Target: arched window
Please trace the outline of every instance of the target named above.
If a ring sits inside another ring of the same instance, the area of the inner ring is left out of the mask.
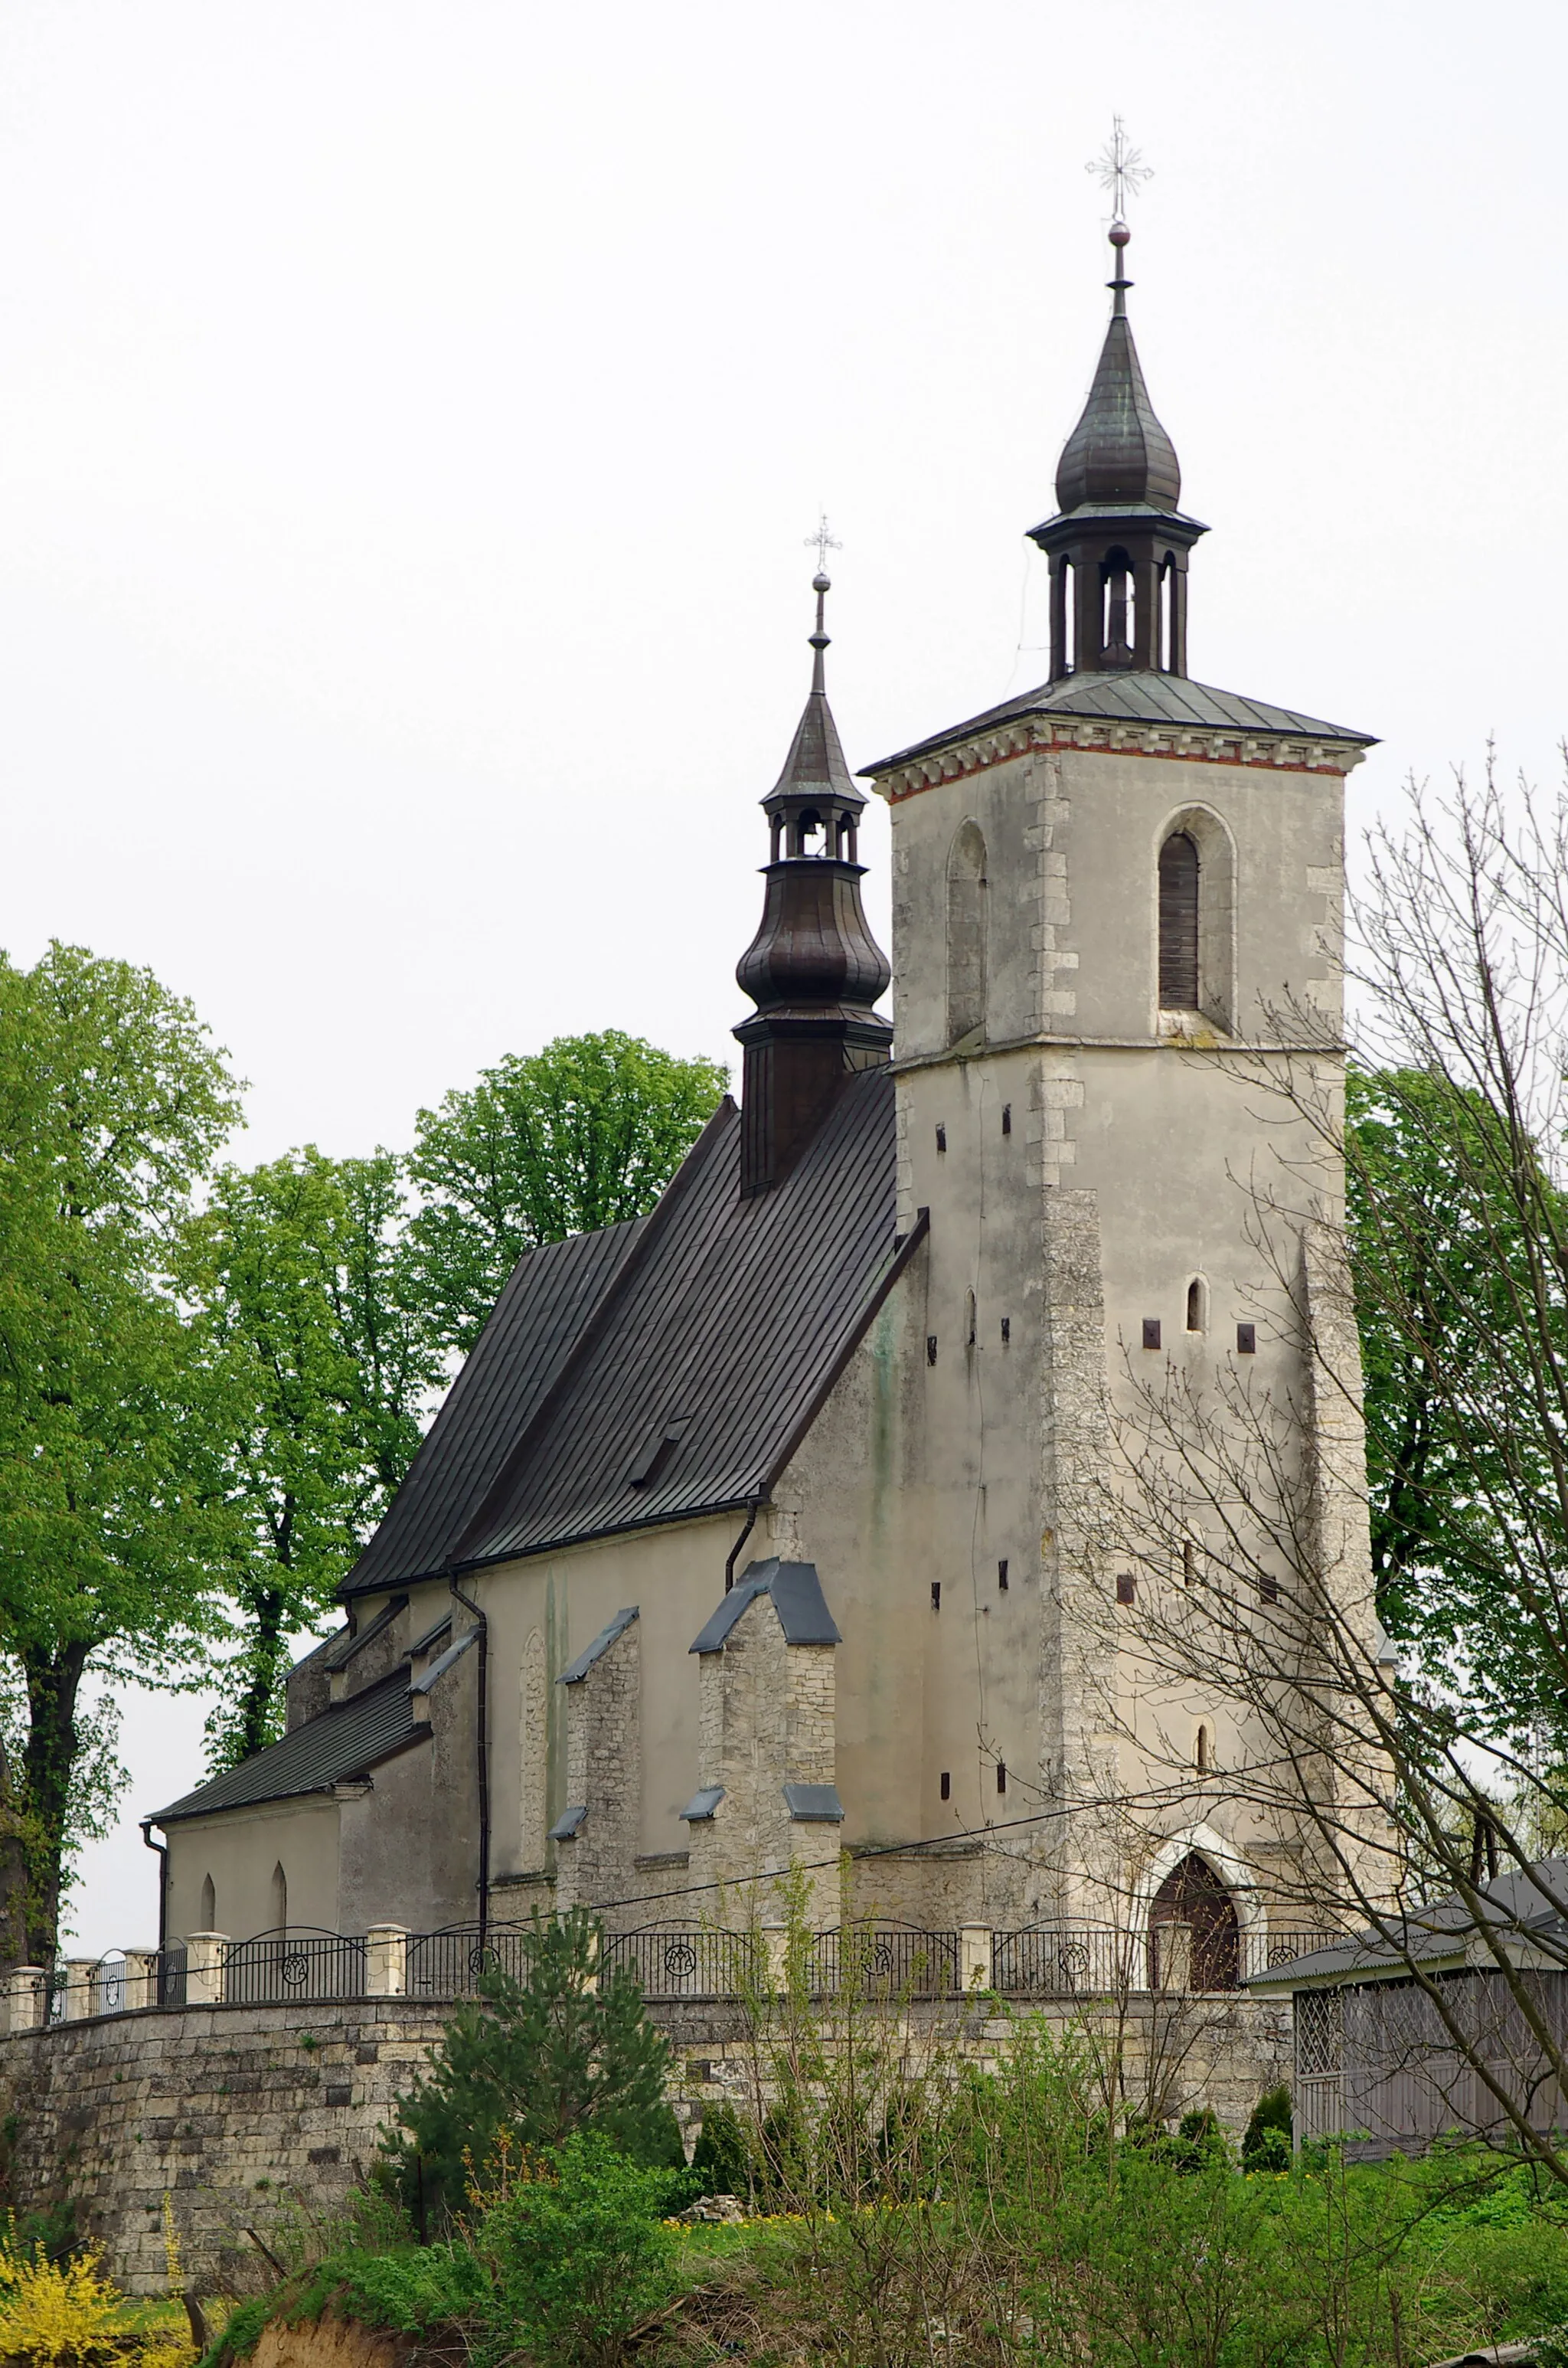
[[[279,1933],[286,1932],[288,1925],[288,1894],[285,1872],[280,1861],[275,1865],[271,1879],[269,1918],[269,1929]]]
[[[1208,1329],[1208,1287],[1202,1277],[1194,1277],[1187,1286],[1186,1328],[1190,1333],[1202,1333]]]
[[[984,837],[972,819],[965,822],[956,836],[949,859],[947,887],[948,1042],[953,1043],[984,1027],[986,998],[987,921],[986,850]]]
[[[1194,1764],[1196,1771],[1201,1775],[1210,1772],[1212,1766],[1212,1745],[1210,1732],[1207,1725],[1199,1722],[1196,1731],[1194,1751]]]
[[[1158,871],[1159,1001],[1163,1010],[1195,1010],[1199,1008],[1199,857],[1197,843],[1186,831],[1176,831],[1165,840],[1160,851]]]
[[[1202,1856],[1190,1851],[1163,1881],[1153,1901],[1150,1917],[1151,1987],[1216,1991],[1236,1989],[1240,1977],[1240,1934],[1235,1910],[1225,1884]]]
[[[215,1885],[210,1873],[204,1876],[201,1888],[199,1929],[205,1932],[216,1930]]]

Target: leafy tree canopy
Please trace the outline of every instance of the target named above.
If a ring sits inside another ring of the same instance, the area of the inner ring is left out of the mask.
[[[423,1200],[411,1227],[422,1269],[426,1303],[448,1341],[464,1352],[473,1345],[517,1258],[531,1247],[641,1215],[650,1209],[718,1103],[726,1085],[726,1071],[706,1058],[681,1059],[617,1030],[554,1040],[537,1054],[506,1057],[470,1089],[455,1090],[435,1110],[420,1110],[409,1170]]]

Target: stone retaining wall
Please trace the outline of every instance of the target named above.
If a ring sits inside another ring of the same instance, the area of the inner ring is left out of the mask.
[[[147,2009],[16,2034],[0,2042],[0,2111],[16,2118],[14,2203],[23,2214],[66,2193],[76,2199],[80,2225],[103,2244],[109,2271],[135,2294],[165,2291],[163,2198],[171,2195],[186,2269],[198,2291],[210,2290],[256,2260],[243,2228],[267,2229],[290,2194],[318,2212],[333,2208],[375,2156],[378,2133],[451,2009],[449,2002],[389,1998],[312,2004]],[[1225,2122],[1238,2128],[1263,2089],[1290,2075],[1290,2005],[1240,1998],[1194,2002],[1191,2027],[1180,2034],[1179,2103],[1210,2102]],[[749,2098],[752,2070],[741,2008],[722,2002],[689,2001],[649,2008],[676,2055],[671,2100],[689,2136],[710,2100]],[[908,2010],[913,2035],[938,2018],[960,2029],[964,2054],[982,2064],[1005,2050],[1014,2022],[988,2001]],[[1128,2025],[1134,2055],[1149,2044],[1151,2009],[1135,2000]],[[1067,2009],[1045,2009],[1060,2024]]]

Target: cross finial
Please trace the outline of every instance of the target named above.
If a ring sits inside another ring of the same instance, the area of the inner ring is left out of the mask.
[[[1131,144],[1126,136],[1122,119],[1118,115],[1113,118],[1113,132],[1097,157],[1090,161],[1085,168],[1110,195],[1115,222],[1125,222],[1126,201],[1140,193],[1142,184],[1152,176],[1152,169],[1143,165],[1141,152]]]
[[[805,539],[806,548],[815,548],[818,557],[818,575],[825,574],[827,552],[842,549],[841,542],[831,535],[828,520],[824,510],[820,512],[818,528],[813,534]]]

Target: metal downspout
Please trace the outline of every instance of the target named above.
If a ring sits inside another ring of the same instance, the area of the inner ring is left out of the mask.
[[[450,1595],[471,1612],[479,1634],[479,1657],[477,1679],[476,1739],[480,1829],[479,1838],[479,1946],[482,1956],[487,1944],[490,1896],[491,1816],[487,1719],[488,1667],[488,1618],[474,1600],[463,1593],[454,1573],[448,1572]]]

